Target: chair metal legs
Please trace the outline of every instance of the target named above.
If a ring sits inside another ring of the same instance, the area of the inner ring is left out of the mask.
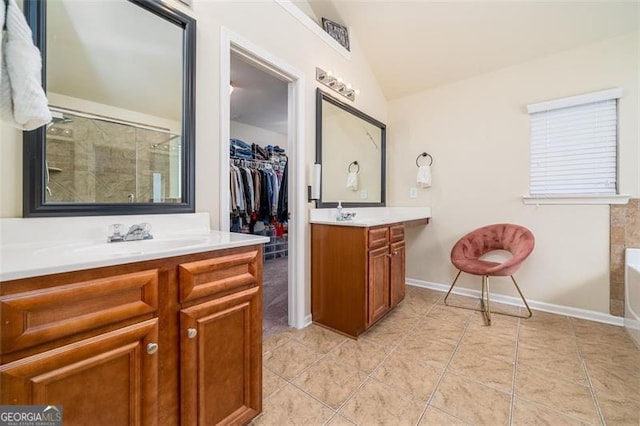
[[[482,276],[482,286],[480,302],[481,302],[481,308],[479,309],[456,305],[448,304],[447,300],[455,285],[462,271],[459,271],[454,280],[444,299],[445,305],[450,306],[478,311],[483,313],[485,325],[491,325],[491,315],[489,289],[489,277],[485,275]],[[516,289],[522,300],[528,312],[528,315],[519,315],[502,312],[494,312],[497,314],[506,315],[519,318],[529,318],[532,316],[532,312],[517,283],[512,274],[510,277],[515,285]]]

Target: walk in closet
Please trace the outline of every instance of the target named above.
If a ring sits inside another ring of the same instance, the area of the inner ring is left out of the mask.
[[[289,218],[287,172],[290,164],[287,154],[288,140],[287,127],[288,90],[287,83],[280,80],[271,73],[239,54],[231,53],[229,169],[230,232],[269,236],[269,242],[264,245],[263,290],[263,335],[267,337],[288,327],[288,242],[289,238],[288,227]]]

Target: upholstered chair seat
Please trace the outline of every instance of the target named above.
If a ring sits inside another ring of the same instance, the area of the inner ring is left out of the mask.
[[[459,270],[445,298],[445,304],[461,272],[482,276],[482,289],[481,306],[487,325],[491,324],[491,316],[489,294],[489,276],[510,276],[528,311],[526,318],[531,317],[532,313],[513,275],[519,268],[525,259],[532,253],[536,241],[531,231],[522,226],[508,223],[501,223],[481,227],[465,235],[456,242],[451,251],[451,260],[454,266]],[[511,253],[512,257],[503,262],[497,262],[481,259],[484,255],[497,250],[505,250]]]

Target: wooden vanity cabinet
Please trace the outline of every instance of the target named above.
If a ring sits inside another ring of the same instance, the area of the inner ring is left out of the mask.
[[[192,304],[184,302],[180,312],[181,382],[182,396],[181,401],[182,425],[246,424],[261,411],[262,366],[262,286],[258,285],[262,272],[262,254],[254,251],[182,264],[179,268],[181,295],[183,301],[191,301],[197,295],[203,298]]]
[[[312,224],[312,316],[314,322],[353,337],[357,336],[374,324],[401,301],[405,294],[405,257],[404,224],[395,224],[368,228],[334,225]]]
[[[4,282],[0,283],[0,386],[0,404],[62,405],[64,425],[154,425],[247,423],[261,411],[261,350],[262,245],[251,246]]]

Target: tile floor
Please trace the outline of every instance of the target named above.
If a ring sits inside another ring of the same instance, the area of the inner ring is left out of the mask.
[[[301,330],[289,329],[264,340],[263,385],[263,413],[253,421],[257,425],[524,425],[640,425],[640,352],[623,328],[539,312],[527,321],[494,314],[492,327],[484,327],[480,313],[443,306],[443,293],[408,286],[406,300],[356,341],[314,325]],[[456,296],[456,303],[475,305],[477,301]]]

